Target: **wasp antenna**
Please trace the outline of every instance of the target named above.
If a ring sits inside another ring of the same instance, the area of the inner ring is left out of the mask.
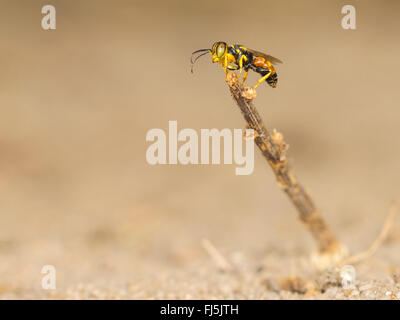
[[[193,68],[196,61],[202,56],[206,54],[212,50],[209,49],[202,49],[198,50],[192,53],[191,60],[191,73],[193,73]],[[193,55],[197,54],[195,53],[202,53],[200,54],[193,60]]]
[[[200,52],[210,51],[210,49],[201,49],[194,51],[192,54],[191,59],[191,63],[194,63],[193,59],[193,55]],[[194,59],[197,60],[197,59],[198,58]],[[201,56],[200,54],[199,56]]]

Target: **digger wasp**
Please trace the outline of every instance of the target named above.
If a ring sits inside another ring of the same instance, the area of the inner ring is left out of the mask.
[[[224,42],[215,42],[211,49],[201,49],[192,53],[191,62],[191,71],[193,74],[193,67],[196,61],[202,56],[208,53],[212,55],[211,59],[213,63],[218,63],[223,67],[226,75],[228,70],[240,70],[239,78],[244,68],[245,73],[244,73],[242,82],[244,83],[250,69],[260,74],[261,76],[254,87],[255,88],[265,81],[272,87],[275,88],[277,84],[278,78],[275,68],[272,64],[282,63],[282,61],[270,55],[244,47],[244,46],[236,44],[230,45]],[[199,54],[194,60],[193,59],[193,55]]]

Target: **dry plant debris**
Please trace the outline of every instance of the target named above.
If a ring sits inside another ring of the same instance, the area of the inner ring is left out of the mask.
[[[233,72],[227,72],[226,80],[233,98],[241,111],[248,128],[255,129],[254,140],[276,175],[279,187],[286,193],[299,212],[299,216],[300,220],[310,232],[316,241],[319,250],[317,257],[321,257],[321,259],[314,258],[316,265],[323,268],[340,262],[347,254],[347,249],[338,241],[333,233],[323,219],[319,211],[316,207],[309,193],[299,182],[292,173],[288,165],[286,154],[288,146],[283,139],[283,135],[275,130],[271,134],[266,128],[253,102],[256,95],[255,89],[246,87],[239,83],[237,75]]]

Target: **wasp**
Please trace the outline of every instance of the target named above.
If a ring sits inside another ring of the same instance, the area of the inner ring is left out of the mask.
[[[252,70],[261,75],[261,78],[259,79],[254,87],[255,88],[265,81],[273,88],[275,88],[277,84],[278,78],[275,67],[272,64],[282,63],[282,61],[270,55],[254,50],[250,49],[238,44],[228,45],[227,43],[219,41],[214,43],[211,49],[201,49],[192,53],[191,62],[191,71],[193,74],[193,67],[196,61],[202,56],[206,54],[211,54],[211,59],[213,63],[219,63],[224,69],[226,75],[229,70],[239,70],[239,78],[243,70],[245,71],[243,77],[242,84],[246,81],[249,70]],[[193,55],[199,54],[194,60],[193,59]]]

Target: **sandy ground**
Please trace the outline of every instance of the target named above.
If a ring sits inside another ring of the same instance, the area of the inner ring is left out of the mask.
[[[206,58],[199,61],[194,75],[190,74],[188,60],[191,52],[219,40],[242,43],[280,58],[278,89],[260,86],[256,103],[268,127],[282,132],[290,146],[289,159],[295,174],[309,190],[330,226],[353,254],[368,248],[380,232],[392,199],[400,195],[399,91],[398,86],[400,44],[398,40],[400,3],[396,1],[370,1],[357,4],[357,31],[344,31],[340,25],[342,1],[255,1],[247,13],[238,14],[238,4],[179,1],[164,2],[150,1],[53,1],[57,10],[57,31],[43,31],[40,26],[42,1],[1,1],[0,22],[2,69],[0,80],[0,299],[97,299],[101,298],[142,299],[400,299],[400,217],[396,217],[389,236],[372,258],[356,265],[355,290],[346,290],[341,286],[340,269],[317,271],[308,259],[316,246],[297,218],[297,213],[276,183],[272,171],[256,150],[254,174],[247,176],[235,176],[234,165],[178,165],[150,166],[146,161],[146,132],[153,128],[167,129],[169,120],[177,120],[179,128],[244,128],[243,120],[226,87],[221,69]],[[202,245],[202,239],[208,239],[234,268],[230,271],[221,271]],[[41,286],[43,265],[52,265],[56,268],[57,290],[44,290]],[[256,75],[249,75],[249,83],[255,83]]]

